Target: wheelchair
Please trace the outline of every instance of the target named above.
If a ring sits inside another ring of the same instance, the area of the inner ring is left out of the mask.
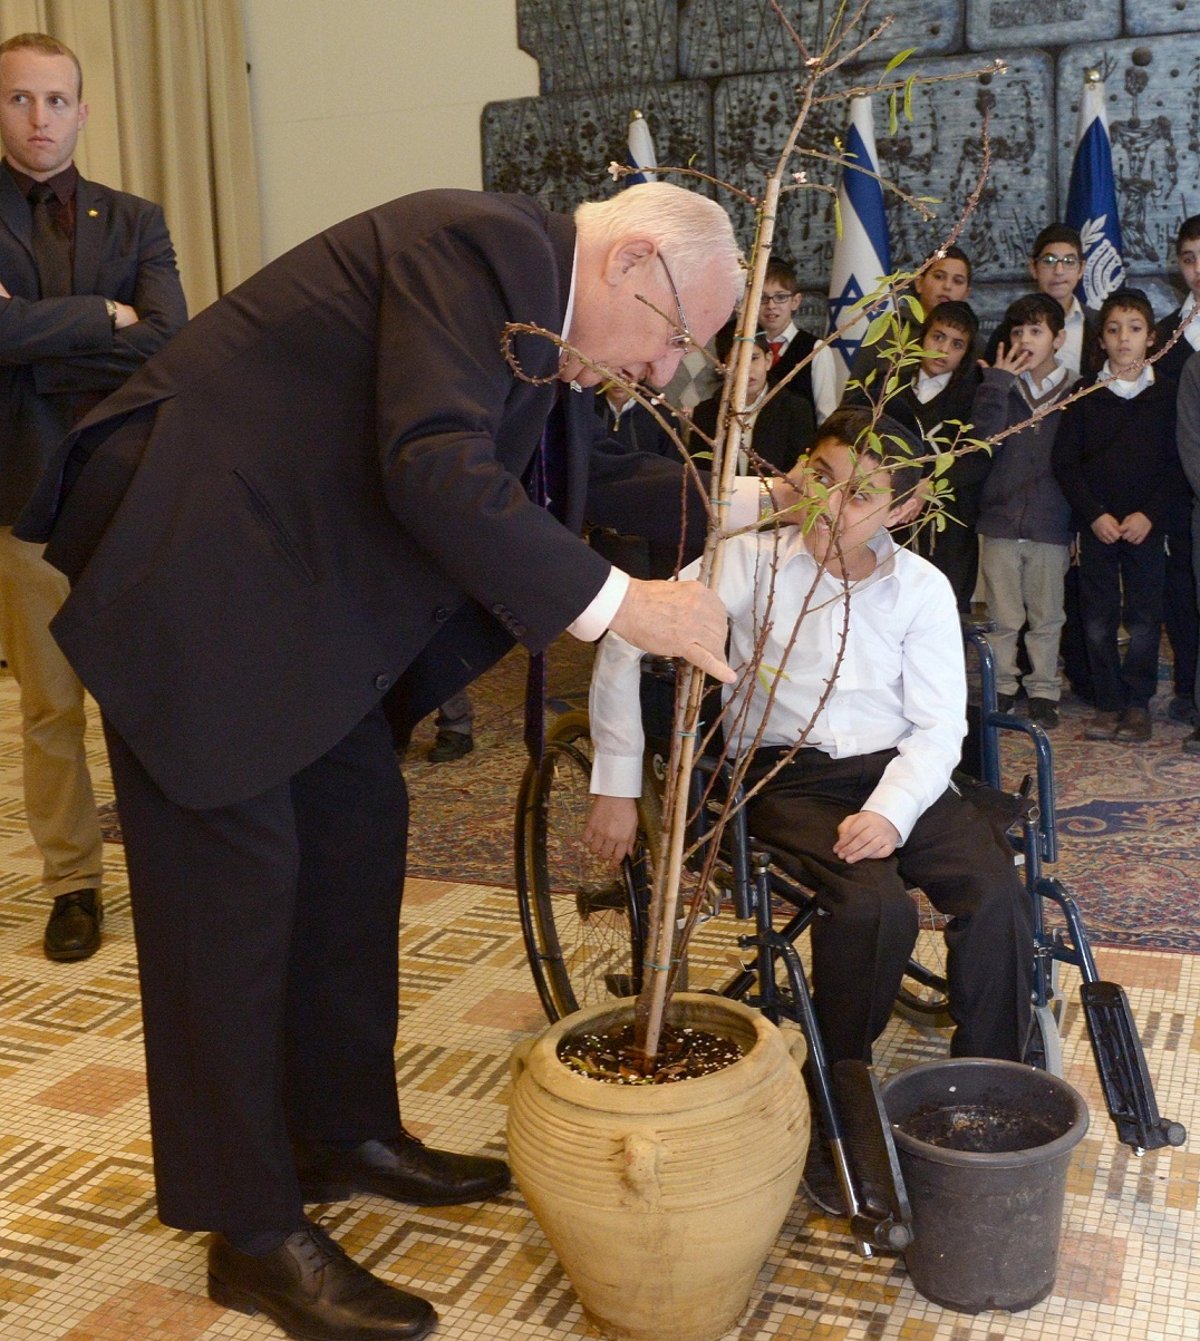
[[[542,1005],[551,1021],[588,1005],[636,994],[641,986],[645,918],[660,839],[664,693],[674,694],[669,665],[649,663],[642,682],[647,738],[643,793],[638,802],[640,845],[618,874],[592,856],[580,840],[590,801],[591,744],[586,711],[567,712],[549,729],[541,761],[528,765],[519,790],[515,826],[516,881],[520,919],[529,965]],[[1008,834],[1032,904],[1034,940],[1033,1009],[1025,1061],[1062,1075],[1060,965],[1073,965],[1080,972],[1082,1006],[1105,1100],[1119,1139],[1137,1154],[1186,1141],[1183,1125],[1161,1118],[1133,1015],[1123,988],[1101,980],[1077,904],[1066,888],[1043,869],[1058,858],[1052,752],[1048,734],[1035,723],[997,711],[995,663],[983,627],[965,632],[977,665],[978,701],[972,705],[960,783]],[[860,1253],[906,1246],[906,1206],[890,1137],[868,1069],[855,1062],[828,1067],[796,941],[819,914],[811,893],[789,874],[784,860],[752,839],[736,795],[719,862],[703,893],[704,916],[715,916],[727,902],[739,922],[752,920],[754,930],[736,937],[741,962],[716,990],[801,1026],[809,1046],[809,1086],[832,1150]],[[930,952],[941,938],[922,935],[917,956],[909,962],[894,1010],[921,1028],[949,1025],[944,959]],[[692,851],[702,851],[714,812],[725,800],[720,759],[701,755],[693,772],[689,835]],[[1000,733],[1021,732],[1032,742],[1037,767],[1014,794],[1000,786]],[[799,908],[777,929],[774,914],[780,898]],[[924,904],[922,925],[937,931],[940,919]],[[686,958],[676,986],[686,986]],[[1047,907],[1059,913],[1050,926]]]

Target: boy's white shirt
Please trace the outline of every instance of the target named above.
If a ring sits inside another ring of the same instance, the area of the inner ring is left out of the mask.
[[[965,729],[966,690],[961,626],[954,595],[946,578],[921,557],[899,548],[883,529],[869,543],[878,563],[872,577],[852,586],[845,652],[832,690],[804,743],[839,759],[896,747],[899,752],[862,808],[886,816],[905,843],[916,820],[945,790],[959,758]],[[822,572],[805,547],[800,527],[782,527],[735,537],[727,543],[717,590],[731,614],[730,665],[743,670],[764,627],[764,612],[770,602],[770,626],[763,651],[764,675],[777,686],[761,745],[792,745],[813,716],[835,664],[847,613],[843,582]],[[640,795],[644,742],[639,703],[640,651],[611,632],[602,642],[593,672],[590,705],[594,757],[591,791],[607,796]],[[736,705],[725,719],[735,754],[751,747],[766,705],[767,690],[751,675],[746,715]],[[723,695],[741,704],[747,687],[745,677]],[[807,597],[808,607],[790,653],[786,648]],[[772,562],[777,558],[774,591],[770,592]],[[695,577],[697,564],[680,575]]]
[[[926,374],[923,370],[919,370],[914,387],[914,392],[917,399],[921,404],[926,404],[933,399],[945,389],[953,375],[954,369],[932,376]]]
[[[1154,368],[1149,364],[1144,365],[1135,379],[1122,379],[1114,375],[1110,361],[1106,360],[1097,379],[1105,382],[1108,390],[1122,399],[1133,399],[1155,382]]]
[[[1076,374],[1081,373],[1085,317],[1084,310],[1077,297],[1073,295],[1071,308],[1065,313],[1065,341],[1058,351],[1058,360]]]

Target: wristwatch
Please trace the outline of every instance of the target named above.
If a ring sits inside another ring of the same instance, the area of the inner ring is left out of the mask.
[[[105,299],[106,310],[113,328],[115,332],[118,315],[118,306],[116,302],[109,298]]]

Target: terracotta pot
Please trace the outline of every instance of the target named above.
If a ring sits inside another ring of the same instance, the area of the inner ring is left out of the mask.
[[[590,1008],[563,1019],[513,1053],[514,1084],[508,1121],[508,1156],[518,1186],[557,1255],[590,1319],[610,1336],[659,1341],[710,1341],[734,1327],[796,1194],[809,1140],[808,1102],[799,1068],[805,1056],[805,1042],[797,1029],[781,1030],[742,1004],[703,994],[677,994],[669,1012],[671,1024],[705,1029],[735,1039],[746,1053],[738,1062],[712,1075],[659,1086],[625,1086],[595,1081],[569,1070],[556,1055],[564,1035],[605,1028],[632,1015],[632,1001]]]

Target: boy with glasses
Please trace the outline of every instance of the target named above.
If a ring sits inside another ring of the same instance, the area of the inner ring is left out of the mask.
[[[771,363],[767,378],[772,386],[778,384],[796,365],[809,357],[817,345],[817,338],[795,325],[795,317],[803,298],[794,269],[782,261],[772,260],[768,267],[759,309],[759,324],[768,341]],[[825,345],[788,383],[787,390],[805,400],[812,409],[814,424],[823,421],[837,406],[836,364],[832,349]]]

